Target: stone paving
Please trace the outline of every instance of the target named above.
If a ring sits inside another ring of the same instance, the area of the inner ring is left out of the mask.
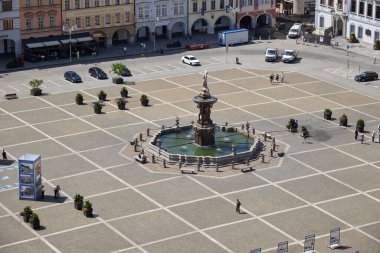
[[[380,101],[332,84],[296,72],[285,72],[285,82],[269,85],[268,70],[240,69],[209,70],[209,89],[219,99],[211,114],[215,122],[222,124],[227,121],[233,125],[239,126],[248,120],[258,132],[270,132],[280,143],[279,149],[287,154],[272,165],[257,167],[254,172],[217,177],[152,171],[121,152],[133,137],[147,128],[158,129],[163,124],[172,125],[176,116],[181,117],[181,123],[186,124],[197,116],[196,108],[191,99],[201,86],[202,73],[165,77],[157,80],[137,81],[128,87],[130,94],[126,111],[119,111],[114,103],[121,86],[111,86],[103,88],[109,95],[102,114],[94,115],[91,105],[100,89],[81,90],[87,104],[80,106],[74,104],[75,91],[0,102],[0,144],[8,151],[8,158],[15,160],[25,152],[42,154],[42,176],[46,192],[44,201],[19,201],[17,187],[4,187],[18,182],[17,170],[5,170],[8,166],[0,166],[0,252],[242,252],[248,252],[255,248],[262,248],[262,252],[276,252],[277,244],[283,241],[289,241],[289,252],[302,252],[304,236],[316,234],[316,250],[321,253],[334,252],[327,247],[330,229],[341,227],[342,252],[380,253],[380,145],[377,139],[372,143],[369,136],[379,123]],[[87,218],[73,207],[74,193],[80,193],[93,203],[95,217]],[[22,221],[19,213],[28,204],[40,217],[42,229],[35,231]],[[305,141],[298,135],[285,131],[285,126],[290,117],[297,119],[300,125],[308,128],[312,138]],[[354,124],[359,117],[366,121],[364,145],[354,138]],[[151,107],[141,107],[139,101],[141,93],[149,95]],[[328,107],[333,110],[333,121],[323,120],[323,110]],[[339,127],[339,117],[344,113],[348,115],[349,127]],[[57,184],[62,188],[61,196],[57,201],[53,197],[53,189]],[[242,215],[235,212],[236,197],[242,202]]]

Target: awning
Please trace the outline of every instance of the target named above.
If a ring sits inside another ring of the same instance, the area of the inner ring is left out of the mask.
[[[32,43],[26,44],[27,47],[31,49],[34,48],[46,47],[45,46],[43,43],[39,42],[40,43]]]
[[[106,37],[105,34],[104,34],[100,32],[97,32],[92,35],[94,37]]]
[[[80,42],[92,41],[94,39],[91,37],[80,37],[82,38],[77,38],[77,41]]]
[[[74,43],[78,42],[77,39],[73,38],[72,37],[70,41],[70,39],[60,40],[61,43],[66,44],[72,42],[70,43]]]
[[[60,45],[62,44],[58,41],[46,41],[48,42],[44,42],[42,43],[46,46],[55,46]]]

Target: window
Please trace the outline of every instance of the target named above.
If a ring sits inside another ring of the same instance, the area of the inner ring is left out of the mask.
[[[99,0],[95,0],[95,7],[99,7]]]
[[[211,3],[211,10],[215,10],[215,0],[212,0]]]
[[[367,15],[368,17],[372,17],[373,16],[372,11],[373,13],[373,5],[368,3],[367,6]]]
[[[125,0],[125,4],[130,4],[130,0]]]
[[[225,8],[224,4],[224,0],[220,0],[220,7],[219,5],[220,9],[224,9]]]
[[[168,16],[167,15],[167,5],[166,4],[162,4],[161,7],[161,15],[164,17]]]
[[[326,4],[326,0],[320,0],[320,5],[325,6]]]
[[[26,0],[26,7],[31,7],[31,0]]]
[[[144,13],[144,8],[142,7],[138,7],[138,17],[141,21],[144,17],[143,15]]]
[[[375,31],[374,36],[374,41],[376,41],[380,39],[380,33],[377,31]]]
[[[356,0],[352,0],[351,3],[351,8],[350,12],[356,13],[356,7],[357,1]]]
[[[125,22],[130,22],[130,12],[126,12],[125,15]]]
[[[49,5],[54,5],[54,0],[49,0],[48,3],[49,1]]]
[[[69,0],[65,0],[65,10],[71,9],[70,8],[70,1]]]
[[[106,24],[110,24],[111,22],[111,18],[110,14],[106,14],[105,17],[105,22]]]
[[[248,6],[252,6],[253,2],[253,0],[248,0]]]
[[[380,6],[378,5],[376,5],[376,11],[375,9],[376,16],[375,17],[376,19],[380,19]]]
[[[80,1],[79,0],[75,0],[75,8],[78,9],[80,8]]]
[[[43,16],[39,16],[38,19],[38,28],[44,28],[44,17]]]
[[[70,25],[70,19],[66,19],[65,21],[65,25],[66,27],[70,27],[71,23]]]
[[[100,16],[96,15],[98,16],[95,16],[95,25],[100,25]]]
[[[355,25],[351,24],[350,27],[350,34],[353,33],[355,33]]]
[[[12,1],[2,1],[2,11],[11,11],[12,9]]]
[[[329,0],[328,5],[331,9],[332,8],[334,7],[334,0]]]
[[[13,20],[11,19],[6,19],[8,20],[3,20],[3,29],[6,30],[13,29]]]
[[[86,17],[85,20],[86,26],[90,26],[91,25],[90,18],[91,17]]]
[[[360,15],[364,15],[364,2],[359,2],[359,13]]]
[[[37,0],[37,6],[42,6],[43,5],[42,0]]]
[[[31,29],[32,27],[31,18],[26,18],[25,23],[26,21],[25,26],[26,24],[26,29]]]
[[[321,16],[319,19],[319,27],[322,28],[324,27],[324,17]]]
[[[179,14],[185,14],[184,4],[182,1],[179,5]]]
[[[362,27],[358,27],[358,37],[357,35],[358,39],[364,38],[363,37],[363,28]]]
[[[110,0],[105,0],[105,6],[109,6],[110,4]]]
[[[156,5],[156,9],[155,14],[156,17],[160,17],[161,15],[161,10],[160,5]]]
[[[120,13],[115,13],[115,23],[120,23]]]
[[[79,17],[80,18],[76,18],[76,25],[79,29],[81,26],[81,18]]]
[[[193,12],[197,12],[197,8],[198,10],[197,6],[197,2],[193,2]]]
[[[178,15],[179,13],[179,3],[177,2],[178,3],[174,3],[174,15]]]
[[[90,1],[89,0],[85,0],[85,8],[89,8],[90,6]]]
[[[202,8],[205,13],[207,9],[207,2],[202,2]]]
[[[115,3],[116,5],[120,5],[120,0],[115,0]]]
[[[338,0],[337,2],[337,6],[339,10],[342,10],[343,6],[343,1],[342,0]]]
[[[229,6],[233,7],[233,0],[229,0]]]
[[[49,25],[50,27],[54,27],[56,24],[55,25],[56,19],[57,18],[53,15],[50,15],[49,18]]]
[[[144,19],[149,19],[150,15],[149,14],[149,8],[147,7],[145,8],[144,9]]]

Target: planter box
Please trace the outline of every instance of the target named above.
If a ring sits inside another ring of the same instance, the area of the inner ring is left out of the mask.
[[[121,78],[122,79],[112,79],[112,83],[117,84],[123,84],[124,82],[125,81]]]
[[[357,132],[364,133],[364,126],[358,126],[357,124],[356,129],[359,131]]]
[[[24,214],[23,217],[24,222],[29,222],[30,216],[30,214]]]
[[[102,108],[94,108],[94,113],[99,114],[101,114],[102,110]]]
[[[40,228],[40,221],[38,220],[39,221],[35,221],[31,222],[31,227],[35,230],[41,229]]]
[[[120,93],[121,97],[124,98],[128,98],[128,92],[123,92],[125,93]]]
[[[119,110],[125,110],[126,108],[126,104],[124,103],[120,104],[117,104]]]
[[[328,113],[324,112],[324,119],[329,120],[331,120],[332,113]]]
[[[141,105],[144,106],[148,106],[149,105],[149,101],[141,101]]]
[[[107,95],[100,95],[98,96],[99,100],[106,101],[106,99]]]
[[[88,211],[83,211],[83,214],[87,217],[92,217],[93,215],[93,209],[92,208],[90,209],[86,210]]]
[[[348,123],[348,119],[346,118],[340,118],[340,126],[342,126],[347,127]]]
[[[79,105],[83,105],[83,99],[76,99],[76,104]]]
[[[294,133],[298,132],[298,128],[292,128],[291,127],[290,132]]]
[[[77,210],[82,210],[83,204],[83,202],[74,202],[74,208]]]
[[[33,96],[41,96],[42,94],[42,90],[40,89],[31,89],[30,94]]]

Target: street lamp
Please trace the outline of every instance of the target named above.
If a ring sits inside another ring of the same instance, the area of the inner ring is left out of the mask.
[[[154,54],[156,50],[156,38],[155,40],[156,34],[156,27],[159,21],[159,17],[156,17],[156,21],[154,23],[154,29],[153,36],[154,50]]]
[[[71,27],[63,25],[65,26],[62,27],[62,31],[64,32],[68,32],[69,34],[69,44],[70,42],[69,46],[70,60],[71,63],[72,61],[72,53],[71,40],[71,36],[72,32],[76,30],[77,28],[77,26],[75,25]]]

